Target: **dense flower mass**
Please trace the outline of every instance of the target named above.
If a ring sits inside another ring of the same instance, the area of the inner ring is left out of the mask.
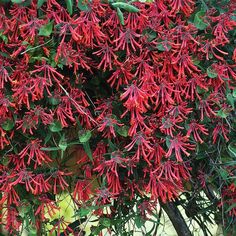
[[[143,220],[148,218],[145,214],[153,211],[153,201],[164,203],[175,200],[182,193],[194,191],[205,191],[215,202],[220,195],[221,199],[215,206],[234,222],[236,215],[236,188],[234,183],[236,150],[235,139],[236,63],[235,37],[236,33],[236,5],[234,0],[225,0],[226,4],[219,4],[214,0],[205,1],[185,0],[158,0],[147,2],[140,1],[60,0],[6,0],[0,2],[0,182],[1,224],[13,235],[17,235],[23,225],[30,232],[36,231],[46,236],[46,231],[42,232],[43,227],[58,209],[56,196],[62,192],[70,193],[76,209],[86,205],[94,214],[111,220],[125,203],[125,199],[130,202],[143,200],[137,208]],[[50,231],[68,235],[75,229],[62,216],[53,222]],[[109,204],[111,213],[106,213],[100,208]],[[102,222],[103,228],[111,226]],[[213,190],[209,191],[209,184]]]

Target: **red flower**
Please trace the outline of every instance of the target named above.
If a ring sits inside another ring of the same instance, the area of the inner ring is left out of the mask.
[[[195,148],[195,145],[187,143],[188,140],[186,136],[183,136],[179,134],[177,136],[172,139],[168,140],[170,141],[170,144],[168,152],[166,153],[166,157],[170,157],[172,155],[173,149],[175,152],[175,156],[177,161],[179,162],[183,162],[182,156],[181,154],[181,150],[185,155],[189,156],[190,154],[191,153],[187,152],[187,149],[192,150],[196,149]]]
[[[12,81],[7,70],[4,66],[5,65],[0,64],[0,89],[3,89],[6,82],[7,83],[8,81]]]
[[[53,201],[46,196],[48,195],[41,195],[39,198],[39,205],[36,210],[35,213],[36,217],[38,214],[39,216],[42,220],[42,221],[46,219],[45,217],[45,213],[47,213],[52,219],[54,215],[55,215],[57,210],[59,210],[59,208],[54,201]]]
[[[115,199],[117,197],[115,197],[116,195],[112,193],[106,188],[102,187],[104,188],[102,188],[96,190],[96,194],[95,201],[97,206],[97,204],[101,204],[103,205],[111,202],[110,198],[111,199]]]
[[[118,62],[114,63],[114,64],[116,68],[117,69],[113,72],[112,76],[106,81],[112,86],[110,87],[115,87],[117,91],[121,85],[125,85],[129,84],[129,81],[133,78],[133,74],[131,72],[131,67],[130,60],[128,60],[122,63]],[[115,84],[117,84],[116,87],[115,86]]]
[[[136,145],[137,145],[137,149],[135,154],[133,158],[139,162],[141,155],[150,166],[151,164],[149,160],[149,156],[150,154],[153,150],[152,145],[149,140],[151,139],[149,138],[148,138],[141,132],[140,132],[136,134],[133,139],[132,142],[125,146],[125,148],[128,152],[129,151]]]
[[[51,160],[49,156],[47,155],[41,150],[42,146],[40,145],[41,141],[37,139],[35,140],[31,140],[29,144],[17,155],[19,155],[19,159],[23,159],[23,160],[27,158],[28,156],[27,165],[30,165],[33,161],[34,163],[34,169],[36,169],[36,167],[45,163],[51,162]]]
[[[199,104],[199,108],[201,113],[201,120],[202,122],[204,118],[204,114],[208,115],[206,116],[210,118],[212,117],[217,115],[216,114],[211,107],[213,103],[208,97],[207,99],[201,100]]]
[[[229,138],[227,136],[229,132],[229,130],[227,128],[228,125],[224,124],[223,122],[219,121],[217,125],[215,127],[213,131],[213,143],[216,143],[216,141],[219,135],[223,135],[223,136],[227,143],[229,140]]]
[[[67,117],[71,122],[75,123],[76,120],[75,119],[73,115],[73,113],[71,107],[66,107],[65,104],[62,104],[58,105],[55,112],[57,116],[57,118],[60,122],[63,128],[64,127],[68,127]]]
[[[193,133],[193,136],[196,142],[204,143],[202,142],[204,142],[201,138],[198,132],[199,132],[199,131],[205,135],[208,135],[208,131],[205,127],[204,125],[200,124],[198,124],[194,119],[189,125],[188,131],[186,135],[188,137],[190,137],[190,134]]]
[[[44,174],[37,174],[36,176],[35,174],[34,180],[33,182],[35,183],[34,190],[31,192],[35,195],[38,195],[43,193],[47,193],[51,188],[51,184],[49,183],[48,178],[47,180]]]
[[[187,83],[184,90],[185,90],[186,97],[187,99],[191,99],[191,101],[194,101],[195,98],[199,98],[197,99],[201,100],[201,98],[199,94],[198,95],[197,86],[198,86],[202,89],[206,91],[208,91],[208,88],[205,82],[205,79],[203,75],[198,75],[197,73],[193,73],[190,78],[187,82]]]
[[[14,88],[12,88],[12,91],[14,91],[14,93],[12,97],[16,100],[18,105],[20,106],[23,104],[25,104],[26,105],[28,110],[30,110],[30,100],[32,99],[33,101],[36,100],[36,96],[34,95],[32,90],[31,89],[32,82],[31,79],[26,77],[20,81],[15,83]]]
[[[20,201],[20,197],[19,195],[14,188],[15,187],[9,186],[8,185],[6,189],[1,188],[3,193],[2,197],[0,201],[0,205],[1,205],[7,202],[7,204],[11,205],[14,204],[17,206],[18,206]]]
[[[115,173],[111,173],[109,171],[106,175],[107,183],[109,191],[110,191],[114,194],[119,194],[121,192],[122,188],[120,181],[120,178],[115,175],[113,174]]]
[[[236,215],[236,209],[235,205],[236,201],[236,187],[235,183],[232,183],[228,186],[223,188],[222,195],[222,200],[220,204],[218,205],[222,207],[224,207],[221,205],[226,204],[230,207],[230,211],[228,213],[230,216],[235,217]]]
[[[111,159],[106,161],[105,161],[95,168],[94,171],[98,171],[99,173],[99,175],[103,175],[105,173],[109,191],[110,189],[112,193],[117,194],[120,192],[121,188],[120,180],[119,177],[117,168],[120,167],[126,168],[126,166],[124,165],[127,161],[127,159],[123,158],[122,157],[122,153],[119,151],[116,152],[113,152],[111,155]]]
[[[28,23],[22,24],[21,24],[19,28],[21,33],[22,38],[26,41],[31,42],[29,43],[34,43],[36,34],[37,34],[39,28],[45,23],[44,20],[40,20],[37,18],[32,18],[32,20],[27,22]]]
[[[183,121],[184,120],[180,117],[178,117],[176,118],[168,115],[162,118],[162,125],[159,127],[161,131],[162,132],[166,134],[172,136],[170,137],[174,137],[173,131],[174,132],[176,132],[176,128],[181,130],[184,129],[183,127],[178,125],[178,123],[182,123]]]
[[[178,116],[182,118],[182,119],[186,119],[188,118],[187,115],[191,113],[193,109],[191,108],[187,108],[188,104],[187,102],[183,102],[179,104],[170,104],[166,112],[170,115],[174,117],[178,117]]]
[[[89,180],[83,180],[79,179],[76,184],[73,192],[73,198],[79,202],[81,201],[84,202],[88,200],[89,200],[90,196],[91,192],[92,194],[91,187],[91,180],[87,179]]]
[[[53,225],[53,226],[51,230],[48,232],[51,234],[54,232],[56,232],[57,236],[60,236],[62,231],[64,234],[64,235],[68,236],[72,233],[73,235],[74,231],[68,226],[69,224],[69,222],[65,221],[64,216],[63,216],[58,219],[57,219],[50,223]]]
[[[153,173],[157,174],[156,178],[163,178],[167,180],[169,180],[173,183],[181,181],[182,179],[187,180],[190,178],[190,174],[189,169],[191,168],[188,168],[183,165],[170,160],[167,160],[167,161],[158,166]]]
[[[9,145],[10,143],[6,135],[6,133],[0,126],[0,148],[1,150],[5,148],[5,146]]]
[[[78,35],[83,35],[83,36],[80,41],[81,43],[86,45],[91,48],[94,48],[94,43],[95,41],[100,44],[106,40],[108,36],[103,33],[99,24],[95,22],[90,21],[85,19],[85,17],[79,17],[81,18],[77,18],[77,19],[74,23],[78,25],[75,30]]]
[[[4,227],[10,234],[14,234],[20,230],[20,226],[22,225],[22,220],[20,220],[19,214],[16,208],[12,206],[9,204],[6,209],[5,211],[6,219],[6,225]]]
[[[178,51],[178,54],[176,58],[173,58],[172,63],[174,65],[173,67],[176,71],[178,74],[178,79],[184,78],[189,74],[191,75],[193,73],[200,72],[200,70],[194,65],[190,56],[188,53],[189,52],[183,52],[181,55]]]
[[[193,11],[194,1],[190,0],[170,0],[170,6],[172,10],[171,11],[172,14],[178,12],[180,10],[182,10],[183,11],[185,15],[189,16],[192,11]]]
[[[65,176],[69,176],[73,173],[68,172],[68,173],[58,170],[56,170],[56,171],[51,174],[53,175],[49,175],[51,176],[45,181],[48,181],[52,179],[53,184],[52,188],[53,186],[53,193],[56,194],[57,194],[59,189],[63,191],[66,190],[69,185],[64,178]]]
[[[177,182],[173,183],[170,181],[165,179],[159,178],[156,174],[156,173],[151,171],[150,174],[150,178],[148,183],[145,189],[147,191],[145,192],[151,193],[152,199],[156,199],[160,198],[163,203],[167,202],[167,200],[170,201],[176,197],[178,196],[178,192],[183,190],[182,185],[176,181]]]
[[[19,172],[12,175],[12,179],[16,179],[10,184],[13,186],[15,186],[20,183],[25,185],[26,191],[33,193],[35,192],[35,190],[32,185],[36,186],[40,184],[33,178],[35,177],[33,173],[24,169],[23,169],[19,171]]]
[[[120,30],[120,35],[116,40],[115,38],[114,42],[116,45],[115,51],[121,50],[125,50],[128,56],[131,54],[130,47],[131,45],[132,50],[135,51],[138,49],[141,49],[141,44],[137,43],[139,42],[135,40],[135,38],[139,38],[142,36],[134,31],[134,30],[127,28],[126,31],[124,31]]]
[[[56,71],[56,69],[49,65],[48,65],[44,62],[41,66],[35,65],[36,70],[31,71],[31,74],[42,73],[42,76],[45,78],[47,78],[47,82],[50,84],[52,84],[52,79],[59,84],[60,84],[60,79],[63,79],[64,77],[64,76],[60,74],[60,73]]]
[[[44,109],[45,108],[39,107],[41,106],[36,106],[33,110],[26,112],[22,119],[22,120],[17,121],[16,123],[19,124],[18,129],[22,128],[23,133],[25,133],[28,129],[30,134],[34,134],[33,133],[32,129],[37,129],[37,125],[39,124],[41,118],[42,123],[45,125],[51,124],[53,121],[53,114],[51,110],[50,113],[46,113]]]
[[[166,82],[165,80],[162,80],[158,86],[158,87],[156,91],[153,95],[152,101],[155,103],[155,110],[160,104],[163,105],[170,104],[174,104],[174,101],[172,97],[171,96],[172,92],[174,92],[174,90],[171,84]]]
[[[127,99],[127,101],[122,104],[129,110],[129,111],[134,109],[140,112],[141,113],[146,112],[149,107],[148,101],[149,95],[144,91],[134,84],[133,84],[124,90],[127,90],[121,95],[120,99],[122,100]]]
[[[161,141],[157,139],[154,139],[153,143],[154,143],[152,147],[153,149],[152,153],[151,151],[149,157],[150,163],[152,159],[153,161],[154,159],[154,164],[155,166],[160,164],[162,160],[162,158],[166,156],[166,152],[162,146],[160,145],[165,141]]]
[[[97,130],[101,132],[103,132],[102,136],[107,138],[116,137],[115,130],[114,128],[117,127],[122,126],[122,124],[119,124],[117,120],[112,118],[108,116],[106,116],[101,122],[101,124],[99,124],[99,128]]]
[[[107,68],[108,69],[112,70],[112,64],[116,62],[117,58],[117,54],[116,56],[114,52],[113,53],[113,48],[109,46],[107,40],[104,44],[98,45],[99,50],[93,53],[94,54],[98,56],[100,56],[103,58],[100,61],[99,65],[97,67],[98,69],[102,67],[103,64],[103,70],[104,72]]]

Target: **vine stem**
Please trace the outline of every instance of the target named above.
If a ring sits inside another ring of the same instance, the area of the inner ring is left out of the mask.
[[[61,84],[59,84],[60,88],[64,91],[67,96],[74,104],[79,110],[81,113],[87,116],[88,116],[89,119],[97,125],[98,125],[98,122],[95,120],[81,108],[81,107],[70,95],[66,90]]]
[[[31,48],[26,49],[25,51],[21,52],[21,55],[25,54],[27,52],[41,47],[47,44],[53,40],[53,38],[51,38],[51,39],[44,43]]]
[[[175,229],[178,235],[179,236],[192,236],[191,232],[190,232],[189,228],[186,223],[186,222],[183,217],[178,208],[173,202],[168,202],[170,203],[161,203],[160,202],[161,206],[167,214]]]

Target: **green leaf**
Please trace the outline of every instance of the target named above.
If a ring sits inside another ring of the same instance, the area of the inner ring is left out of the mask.
[[[49,101],[50,104],[55,106],[59,104],[60,103],[60,99],[59,99],[55,97],[51,97],[50,96]]]
[[[129,127],[125,125],[124,126],[118,127],[117,132],[118,134],[124,137],[127,137],[128,135],[128,133]]]
[[[219,173],[223,180],[227,180],[229,176],[228,170],[227,172],[225,169],[221,168],[219,172]]]
[[[52,21],[47,24],[42,26],[39,30],[39,31],[38,35],[41,36],[46,36],[46,37],[51,35],[53,27],[53,21]]]
[[[13,121],[14,120],[8,119],[6,121],[5,120],[1,126],[5,131],[8,131],[12,130],[15,124],[15,122]]]
[[[24,41],[20,44],[23,45],[29,45],[29,42],[25,41]]]
[[[225,212],[226,212],[226,213],[230,211],[234,208],[236,208],[236,203],[234,203],[230,206],[229,207]]]
[[[199,65],[201,61],[195,58],[192,59],[192,60],[194,64],[195,65]]]
[[[29,225],[28,230],[27,230],[30,236],[37,236],[37,228],[33,225]]]
[[[236,141],[232,142],[228,145],[228,149],[233,156],[236,157],[236,142],[234,142]]]
[[[78,211],[78,215],[81,217],[83,217],[89,214],[91,211],[89,208],[80,208]]]
[[[227,112],[226,114],[222,108],[221,110],[217,111],[217,114],[216,115],[222,118],[226,118],[228,116]]]
[[[45,151],[57,151],[62,149],[59,147],[43,147],[41,148],[40,149],[40,150]]]
[[[66,0],[67,9],[70,15],[72,15],[73,11],[73,0]]]
[[[229,104],[233,107],[233,110],[235,108],[234,103],[235,105],[235,100],[236,100],[233,95],[234,94],[228,93],[227,96],[227,100]]]
[[[205,16],[205,11],[200,11],[196,13],[194,18],[194,22],[193,22],[196,28],[200,30],[203,30],[207,28],[208,24],[203,21],[203,17]]]
[[[109,207],[113,205],[111,204],[105,204],[107,205],[92,206],[88,206],[85,208],[81,208],[77,210],[76,211],[74,215],[71,217],[75,217],[78,216],[83,217],[87,215],[95,210],[100,209],[104,209],[105,207]],[[96,219],[95,221],[97,221]],[[93,222],[92,220],[91,222]]]
[[[4,4],[10,2],[10,0],[0,0],[0,4]]]
[[[156,40],[157,34],[155,31],[151,30],[144,30],[143,33],[143,35],[146,35],[148,39],[149,42],[153,41],[155,38]]]
[[[60,140],[58,145],[62,151],[65,151],[67,149],[68,145],[64,135],[63,135]]]
[[[125,10],[126,11],[130,12],[135,13],[139,12],[139,9],[136,7],[127,3],[121,2],[114,2],[116,3],[112,3],[112,6],[115,8],[120,8]]]
[[[206,90],[198,86],[197,87],[197,93],[202,94],[206,93]]]
[[[25,200],[22,200],[20,206],[19,205],[18,209],[20,216],[24,217],[27,213],[29,213],[31,209],[31,205]]]
[[[236,98],[236,89],[234,89],[233,92],[233,97]]]
[[[144,224],[144,220],[140,217],[138,216],[134,219],[135,225],[136,223],[137,228],[141,228]]]
[[[7,159],[7,156],[3,156],[1,159],[1,164],[5,165],[3,166],[8,166],[10,161],[8,157]]]
[[[101,218],[100,220],[100,224],[106,227],[110,227],[111,224],[111,220],[108,218]]]
[[[218,75],[212,67],[211,66],[207,68],[207,75],[211,78],[216,78]]]
[[[77,7],[82,11],[88,11],[89,8],[88,3],[90,1],[83,0],[79,0],[78,3]]]
[[[8,39],[7,36],[2,34],[2,32],[0,32],[0,39],[2,39],[2,40],[6,45],[8,43]]]
[[[58,132],[62,130],[62,127],[60,122],[58,121],[57,121],[53,122],[53,123],[49,125],[49,128],[51,132]]]
[[[165,41],[162,41],[157,44],[157,49],[160,51],[168,51],[172,48],[170,44],[169,43]]]
[[[4,52],[0,52],[0,55],[3,57],[10,59],[12,57],[8,56],[10,55]]]
[[[20,4],[25,2],[25,0],[11,0],[12,3]]]
[[[92,152],[90,147],[89,142],[86,142],[82,144],[85,151],[91,161],[93,161]]]
[[[122,11],[119,9],[121,8],[117,8],[117,13],[119,20],[122,26],[123,25],[125,24],[124,21],[124,17]]]
[[[88,130],[87,131],[81,130],[79,133],[79,139],[81,143],[85,143],[88,142],[92,135],[92,132]]]
[[[11,2],[17,4],[21,6],[24,6],[25,7],[30,5],[32,1],[33,0],[11,0]]]
[[[38,9],[42,7],[42,5],[48,0],[38,0],[37,3],[37,7]]]
[[[166,138],[166,146],[169,148],[171,144],[170,140],[167,136]]]
[[[116,150],[117,150],[117,148],[112,142],[109,138],[108,140],[109,148],[110,148],[112,152]]]

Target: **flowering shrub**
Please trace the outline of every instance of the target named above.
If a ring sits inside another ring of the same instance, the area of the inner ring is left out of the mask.
[[[134,219],[136,229],[145,230],[144,224],[151,216],[156,218],[156,224],[144,235],[154,235],[162,210],[156,213],[156,203],[160,203],[172,220],[168,206],[183,206],[187,216],[195,220],[207,236],[206,222],[222,224],[225,230],[233,231],[236,214],[236,203],[235,160],[236,156],[235,127],[236,73],[235,69],[236,55],[235,45],[236,25],[236,5],[234,0],[180,0],[159,0],[151,2],[126,1],[46,0],[0,0],[0,156],[1,224],[12,235],[19,235],[23,227],[32,235],[46,235],[55,231],[57,235],[81,234],[80,224],[92,215],[97,215],[99,223],[90,235],[99,235],[106,227],[110,233],[128,235],[135,232],[134,228],[129,231],[124,225]],[[57,196],[63,192],[71,194],[75,209],[75,222],[67,222],[62,216],[50,222],[50,218],[58,208]],[[48,222],[52,225],[49,233],[45,227]],[[209,213],[214,213],[214,219],[210,218]]]

